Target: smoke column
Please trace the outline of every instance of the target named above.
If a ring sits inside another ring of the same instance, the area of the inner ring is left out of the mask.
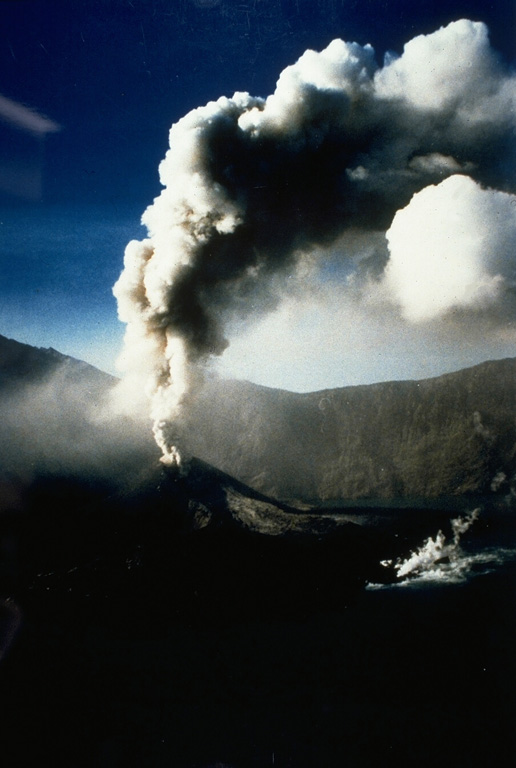
[[[202,377],[203,367],[211,356],[222,354],[227,345],[225,328],[233,320],[258,317],[274,308],[288,289],[288,278],[312,253],[338,241],[348,229],[377,235],[387,231],[397,211],[408,206],[414,194],[455,174],[470,176],[477,185],[509,192],[515,164],[513,141],[516,106],[515,80],[490,48],[485,25],[464,20],[408,42],[401,57],[387,56],[382,68],[377,65],[372,46],[334,40],[323,52],[306,51],[297,62],[281,73],[274,94],[263,100],[241,92],[192,111],[170,129],[170,149],[159,167],[163,191],[142,216],[149,238],[127,245],[123,272],[114,288],[121,320],[127,323],[125,347],[119,364],[125,374],[125,382],[146,390],[156,437],[166,464],[180,464],[182,416]],[[345,247],[339,257],[350,259]]]

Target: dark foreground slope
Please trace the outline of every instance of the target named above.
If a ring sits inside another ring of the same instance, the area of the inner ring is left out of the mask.
[[[514,764],[516,599],[513,563],[454,587],[366,591],[364,583],[382,578],[379,560],[405,554],[447,524],[445,513],[420,510],[316,513],[292,508],[252,490],[230,476],[194,459],[182,475],[160,468],[146,431],[123,444],[123,424],[116,433],[90,416],[112,380],[52,351],[36,351],[45,368],[38,372],[31,347],[14,361],[3,358],[11,373],[4,377],[0,503],[0,763],[10,768],[46,765],[83,768],[262,768],[269,765],[302,768],[364,768],[387,764],[429,766],[502,766]],[[258,463],[247,469],[262,486],[281,480],[287,467],[299,488],[300,478],[314,478],[309,462],[317,453],[307,440],[311,435],[321,450],[328,450],[336,436],[309,415],[325,413],[326,401],[317,400],[316,411],[298,411],[297,397],[237,384],[225,387],[227,399],[198,433],[207,445],[218,438],[221,458],[233,433],[238,454],[228,454],[238,467],[247,448]],[[500,529],[494,517],[481,518],[471,530],[500,545],[513,518],[505,514]],[[472,424],[494,456],[502,442],[486,410]],[[464,372],[464,396],[470,409],[471,373]],[[274,433],[287,428],[282,454]],[[360,441],[360,419],[347,439]],[[500,394],[500,407],[509,413],[511,400]],[[271,433],[262,432],[266,412]]]
[[[463,587],[428,593],[415,591],[365,592],[365,579],[375,577],[379,558],[391,554],[405,534],[416,537],[412,522],[369,527],[350,524],[342,513],[317,516],[279,504],[195,459],[185,475],[152,467],[141,487],[125,493],[75,478],[39,477],[24,498],[23,510],[1,516],[3,600],[0,617],[4,656],[0,664],[1,764],[16,766],[199,768],[262,768],[269,765],[300,768],[361,768],[386,764],[430,766],[510,765],[514,752],[514,578],[496,574]],[[417,540],[443,522],[429,517],[420,523]]]
[[[300,622],[341,605],[363,588],[367,574],[380,557],[378,536],[338,516],[316,516],[280,505],[194,458],[183,472],[152,467],[141,485],[129,492],[115,492],[103,482],[51,475],[36,477],[25,491],[22,506],[4,510],[0,520],[0,649],[5,658],[0,663],[0,703],[2,707],[2,755],[6,765],[119,765],[160,765],[159,754],[176,766],[199,751],[183,742],[176,707],[192,707],[190,684],[197,690],[219,676],[218,663],[209,671],[214,649],[228,633],[238,635],[249,625],[268,627],[276,623]],[[164,751],[147,729],[166,729],[173,740]],[[139,757],[130,754],[134,728],[140,730]],[[212,727],[200,711],[187,726]],[[144,689],[140,691],[123,690],[135,680]],[[162,676],[169,679],[170,690],[162,689]],[[162,721],[161,708],[167,709],[166,722]],[[229,684],[223,674],[219,686]]]
[[[4,597],[11,593],[38,614],[63,610],[88,614],[92,610],[132,626],[137,615],[144,624],[177,617],[183,620],[241,620],[247,616],[301,614],[313,611],[363,586],[382,554],[378,533],[353,523],[344,514],[318,514],[292,509],[260,494],[194,458],[185,470],[150,468],[144,483],[130,492],[115,492],[103,482],[48,475],[37,478],[26,491],[22,510],[13,510],[2,517],[4,540],[16,545],[16,569],[12,569],[10,592],[4,588]]]

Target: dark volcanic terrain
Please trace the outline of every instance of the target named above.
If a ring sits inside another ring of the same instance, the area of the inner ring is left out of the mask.
[[[449,512],[388,513],[378,510],[366,514],[363,526],[352,523],[344,513],[313,514],[273,501],[198,460],[191,461],[184,475],[154,466],[132,491],[114,491],[107,485],[74,477],[40,476],[27,488],[21,507],[1,515],[2,597],[0,604],[0,697],[3,761],[12,768],[42,765],[109,768],[152,766],[156,768],[262,768],[268,764],[300,768],[379,765],[387,752],[401,765],[446,766],[502,763],[512,748],[513,691],[514,583],[494,575],[463,589],[418,596],[418,592],[365,592],[365,582],[380,577],[380,558],[402,554],[444,525]]]
[[[268,390],[243,383],[211,384],[192,416],[192,439],[204,460],[211,451],[219,465],[231,465],[239,479],[194,457],[180,471],[161,467],[146,421],[99,418],[113,378],[51,350],[38,350],[0,337],[0,716],[2,764],[14,768],[47,765],[78,768],[265,768],[365,767],[384,764],[431,766],[509,764],[514,750],[514,579],[510,567],[445,591],[366,591],[366,583],[391,579],[379,560],[406,555],[439,529],[450,535],[450,509],[372,508],[319,509],[277,501],[259,488],[277,488],[286,497],[325,499],[320,478],[328,462],[331,495],[352,486],[358,496],[380,491],[392,496],[402,488],[377,479],[413,471],[414,484],[402,489],[433,488],[436,494],[485,491],[496,475],[498,492],[491,492],[491,511],[474,524],[470,536],[509,547],[514,538],[513,516],[506,503],[514,470],[514,361],[502,361],[426,382],[349,389],[304,396]],[[458,450],[464,440],[463,451],[439,484],[438,442]],[[391,463],[378,473],[373,461],[386,456],[392,441]],[[385,442],[372,438],[381,425],[393,427]],[[430,461],[422,468],[425,433]],[[420,444],[417,462],[408,448]]]

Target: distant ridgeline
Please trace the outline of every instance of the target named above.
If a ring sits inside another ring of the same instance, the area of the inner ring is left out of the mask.
[[[516,478],[516,358],[488,362],[438,378],[341,388],[306,394],[297,394],[238,381],[224,382],[210,381],[191,409],[187,429],[189,452],[265,494],[282,499],[307,501],[369,498],[437,497],[443,495],[499,492],[507,495]],[[0,442],[8,451],[11,468],[23,461],[39,462],[38,450],[46,450],[49,461],[48,432],[58,444],[62,464],[73,460],[73,439],[80,438],[83,425],[82,406],[94,406],[115,380],[92,367],[51,350],[38,349],[0,337],[0,405],[6,430]],[[151,461],[158,460],[149,444],[150,436],[142,423],[124,438],[124,447],[113,460],[112,453],[117,452],[116,439],[102,424],[98,426],[99,450],[94,450],[95,436],[89,423],[87,442],[92,458],[86,464],[96,471],[109,444],[111,469],[119,472],[125,457],[134,453]],[[52,381],[52,385],[38,387],[37,409],[31,414],[31,398],[12,400],[12,393],[23,391],[25,386]],[[6,459],[0,457],[0,469],[5,470]],[[16,406],[24,411],[16,419]],[[128,436],[135,443],[129,451]]]
[[[73,476],[127,483],[138,467],[157,455],[156,447],[150,435],[140,425],[118,417],[106,418],[104,414],[106,395],[117,379],[86,363],[62,354],[51,348],[37,348],[0,336],[0,512],[2,508],[6,482],[9,489],[20,482],[24,484],[41,475]]]
[[[443,495],[498,492],[507,493],[516,476],[516,358],[482,363],[469,369],[427,380],[395,382],[342,388],[306,394],[296,394],[240,382],[210,385],[191,419],[191,451],[261,491],[279,498],[310,500],[334,500],[367,498],[433,497]]]
[[[0,335],[0,395],[7,390],[16,390],[30,383],[40,384],[48,377],[54,375],[58,370],[67,378],[84,384],[86,377],[90,385],[96,384],[99,393],[113,382],[113,377],[83,362],[65,355],[52,348],[38,348],[12,340]]]

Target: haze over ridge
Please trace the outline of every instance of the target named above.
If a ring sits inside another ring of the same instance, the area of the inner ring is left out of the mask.
[[[187,422],[187,451],[266,495],[305,503],[358,498],[407,498],[488,494],[498,498],[514,496],[516,477],[516,357],[482,364],[437,378],[339,388],[304,394],[266,388],[248,382],[211,379],[191,407]],[[133,488],[155,469],[160,454],[151,437],[146,414],[114,417],[105,406],[116,380],[86,365],[51,350],[38,350],[0,336],[0,409],[3,425],[0,473],[9,484],[9,476],[28,484],[41,473],[97,478],[118,488]]]

